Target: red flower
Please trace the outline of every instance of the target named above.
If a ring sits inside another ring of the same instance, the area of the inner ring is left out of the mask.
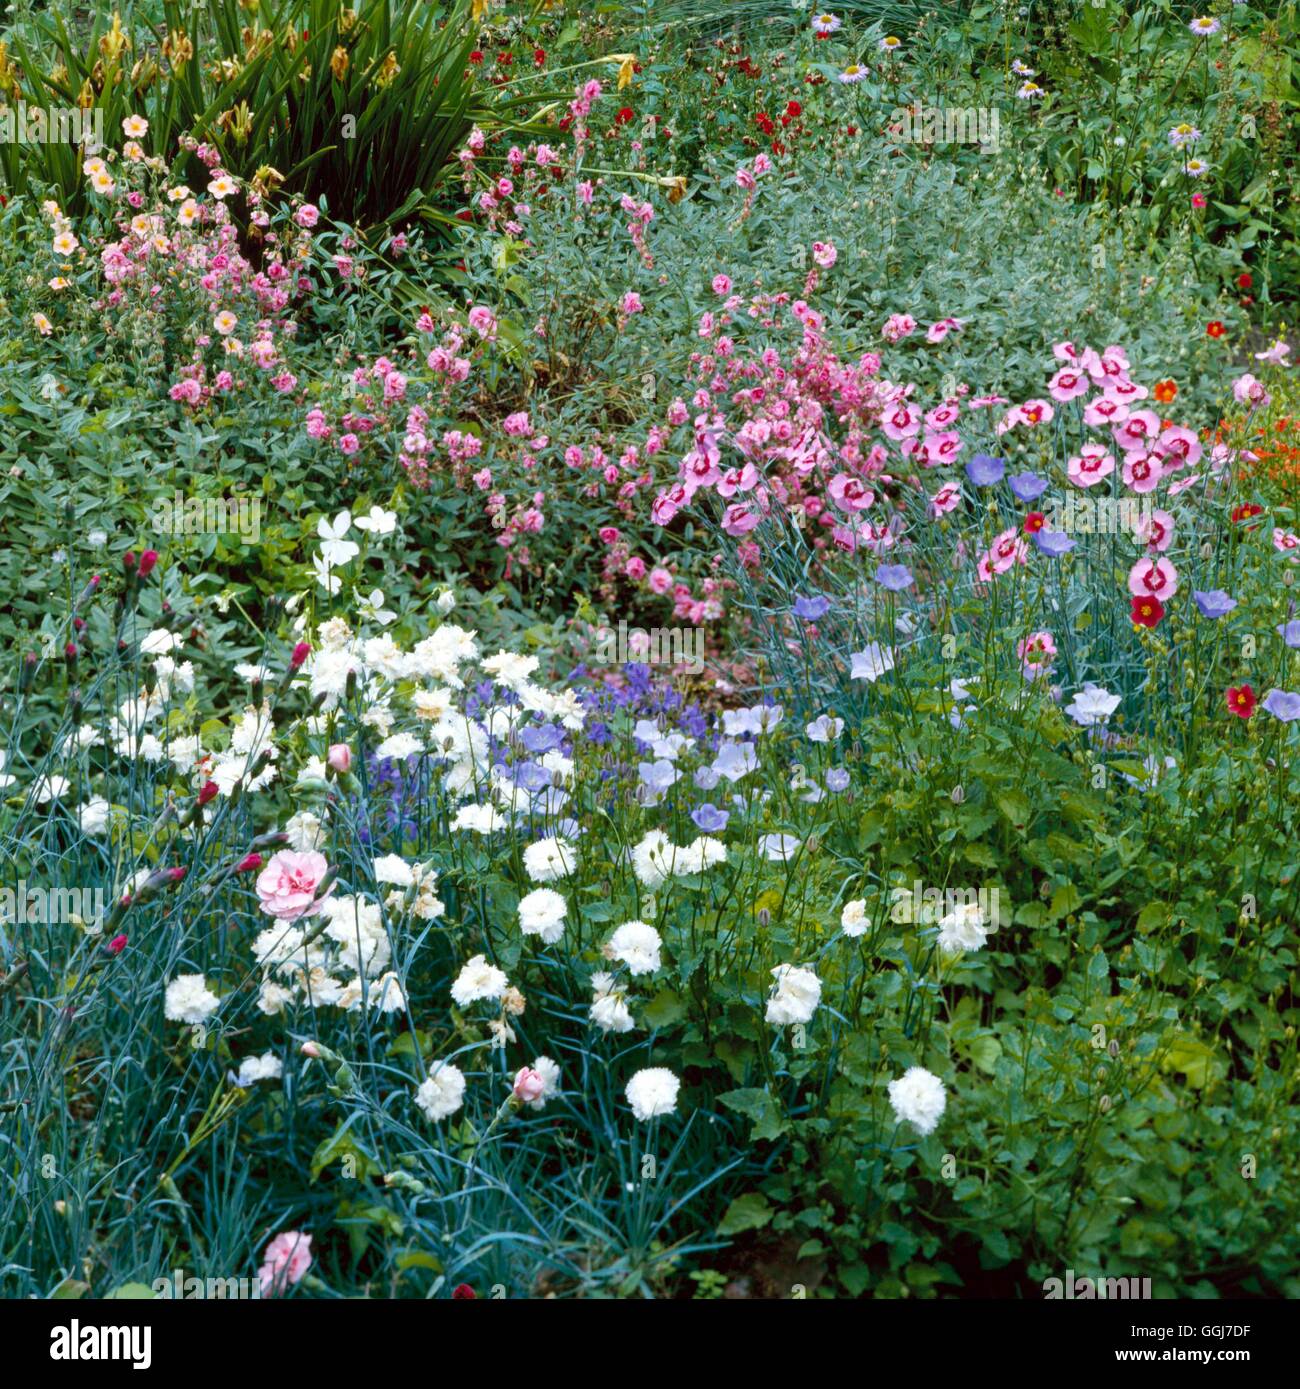
[[[1237,278],[1236,282],[1239,288],[1244,290],[1252,287],[1253,283],[1253,277],[1247,272],[1243,272]]]
[[[624,105],[617,113],[615,120],[616,125],[622,126],[628,124],[633,120],[634,116],[633,109]]]
[[[1210,321],[1206,326],[1206,333],[1213,338],[1220,338],[1224,333],[1225,329],[1222,321]]]
[[[1161,403],[1170,403],[1175,399],[1178,389],[1176,383],[1171,379],[1156,383],[1154,390],[1155,399]]]
[[[1231,516],[1231,522],[1237,523],[1260,514],[1264,508],[1257,504],[1242,504],[1233,509]],[[1258,527],[1250,526],[1248,530],[1254,530]]]
[[[1226,696],[1229,712],[1244,720],[1248,720],[1253,713],[1257,700],[1252,688],[1248,683],[1238,687],[1229,687]]]
[[[1033,534],[1041,530],[1045,524],[1045,514],[1036,512],[1031,512],[1026,515],[1023,525],[1023,529],[1026,534]]]
[[[477,1300],[477,1295],[472,1286],[466,1283],[458,1284],[453,1290],[452,1295],[452,1300]]]
[[[485,58],[481,50],[474,50],[469,55],[469,60],[471,64],[481,64]]]
[[[796,100],[791,99],[787,104],[786,114],[793,118],[800,116],[802,112],[801,104]]]
[[[1150,629],[1155,627],[1164,616],[1165,610],[1159,600],[1152,597],[1134,597],[1131,601],[1131,618],[1134,624],[1144,626]]]
[[[543,48],[539,47],[534,50],[533,55],[534,64],[538,68],[543,67],[547,56]]]
[[[105,948],[108,953],[113,956],[119,955],[124,950],[129,940],[125,934],[119,934],[107,943]]]

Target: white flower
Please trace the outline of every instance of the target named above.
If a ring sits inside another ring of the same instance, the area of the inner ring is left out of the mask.
[[[820,1001],[821,982],[813,970],[782,963],[771,971],[775,980],[774,991],[768,1001],[766,1019],[771,1025],[782,1026],[809,1022]]]
[[[822,743],[828,743],[839,738],[844,728],[844,720],[824,714],[806,726],[806,734],[811,741]]]
[[[539,935],[545,944],[555,944],[562,936],[567,905],[563,896],[554,890],[547,888],[538,888],[524,896],[517,905],[521,929],[525,935]]]
[[[452,985],[451,994],[454,1001],[461,1008],[479,1000],[499,999],[507,989],[509,981],[504,972],[488,963],[483,955],[476,955],[467,962]]]
[[[577,849],[561,837],[551,837],[539,840],[527,846],[523,853],[524,867],[531,881],[541,883],[554,881],[574,871],[577,861]]]
[[[435,605],[440,614],[445,616],[453,610],[456,604],[456,597],[452,589],[441,589],[435,601]]]
[[[900,1078],[890,1082],[888,1089],[889,1099],[898,1123],[909,1122],[924,1137],[936,1128],[945,1108],[946,1098],[942,1083],[937,1076],[920,1066],[913,1066]]]
[[[177,648],[183,644],[183,638],[165,629],[160,628],[150,631],[140,643],[140,653],[146,656],[164,655]]]
[[[424,747],[418,738],[408,732],[399,732],[383,740],[375,750],[378,757],[403,761],[423,751]]]
[[[1121,702],[1120,696],[1111,694],[1103,688],[1091,682],[1086,682],[1083,690],[1076,694],[1073,701],[1065,710],[1081,726],[1088,727],[1105,723]]]
[[[632,1030],[635,1025],[621,990],[615,989],[613,975],[603,972],[592,975],[593,1001],[590,1010],[591,1020],[605,1032],[626,1032]]]
[[[525,683],[538,668],[540,663],[536,657],[526,657],[503,651],[494,656],[483,661],[481,666],[485,672],[495,677],[499,683],[510,688],[516,688]]]
[[[673,1113],[676,1107],[680,1086],[679,1078],[666,1068],[647,1068],[639,1071],[630,1079],[625,1092],[636,1118],[642,1121]]]
[[[280,1058],[269,1052],[260,1057],[247,1057],[242,1061],[238,1072],[233,1083],[245,1089],[261,1080],[277,1080],[281,1078],[283,1067]]]
[[[772,833],[761,836],[758,842],[760,849],[769,860],[777,862],[790,862],[799,850],[801,842],[797,837],[788,834]]]
[[[400,981],[396,974],[390,971],[383,974],[371,984],[367,997],[367,1002],[372,1009],[384,1013],[403,1011],[406,1007],[406,997]]]
[[[203,1023],[219,1006],[221,1001],[208,989],[203,974],[188,974],[178,976],[168,984],[165,993],[165,1016],[168,1020],[191,1024]]]
[[[429,1078],[422,1083],[416,1093],[415,1102],[431,1121],[438,1122],[456,1112],[462,1105],[466,1084],[464,1075],[453,1063],[435,1063],[431,1068]]]
[[[659,933],[650,925],[637,920],[623,924],[615,930],[605,949],[605,955],[626,965],[634,976],[653,972],[661,967],[660,953],[662,942]]]
[[[637,878],[645,887],[653,889],[659,886],[671,875],[676,851],[667,835],[661,831],[655,830],[647,833],[631,852],[633,868]]]
[[[502,827],[505,822],[504,818],[495,806],[472,804],[460,808],[449,827],[454,831],[463,829],[482,834],[490,834]]]
[[[359,600],[359,610],[362,616],[383,626],[387,625],[396,620],[397,615],[395,611],[384,608],[385,596],[382,590],[376,588],[366,597]]]
[[[414,870],[399,855],[390,854],[374,860],[373,867],[376,883],[389,884],[404,888],[414,885],[415,879]]]
[[[867,911],[867,904],[865,899],[857,899],[847,903],[843,909],[841,916],[841,927],[845,935],[852,937],[859,937],[866,933],[869,922]]]
[[[939,921],[938,945],[947,953],[979,950],[986,944],[989,932],[979,903],[964,903],[957,906]]]
[[[672,863],[673,872],[680,874],[697,874],[718,863],[725,862],[727,858],[726,846],[713,836],[698,836],[689,846],[676,848]]]
[[[385,510],[376,504],[370,510],[366,515],[356,517],[353,522],[358,529],[377,535],[389,534],[395,530],[397,525],[397,516],[395,512]]]
[[[312,555],[312,564],[316,574],[317,583],[331,596],[336,596],[342,589],[342,579],[332,572],[332,567],[323,554]]]
[[[873,641],[861,652],[852,653],[851,679],[864,679],[873,683],[895,666],[892,651]]]
[[[289,846],[300,853],[320,849],[325,841],[324,828],[319,818],[310,811],[299,811],[285,823],[284,830],[289,837]]]
[[[360,552],[357,543],[344,539],[353,524],[350,513],[344,509],[337,515],[332,523],[323,517],[318,521],[317,534],[321,541],[320,555],[325,564],[331,568],[347,563]]]
[[[71,784],[65,776],[53,775],[46,777],[42,777],[32,788],[32,796],[35,803],[42,804],[59,799],[67,793]]]
[[[97,836],[103,834],[110,824],[112,807],[104,797],[94,796],[77,810],[78,824],[85,834]]]

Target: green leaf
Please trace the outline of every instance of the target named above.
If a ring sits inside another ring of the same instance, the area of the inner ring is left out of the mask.
[[[741,1088],[723,1094],[719,1099],[729,1108],[752,1120],[753,1126],[750,1136],[752,1140],[775,1139],[788,1130],[788,1124],[777,1101],[763,1088]]]
[[[730,1204],[718,1228],[718,1234],[725,1236],[735,1235],[749,1230],[762,1228],[770,1222],[774,1212],[767,1198],[759,1191],[736,1197]]]

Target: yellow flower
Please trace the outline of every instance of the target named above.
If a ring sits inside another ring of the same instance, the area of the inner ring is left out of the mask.
[[[339,45],[334,50],[330,60],[330,67],[335,79],[341,82],[346,75],[350,64],[350,59],[346,49]]]
[[[632,82],[637,61],[636,55],[631,53],[609,55],[608,61],[618,63],[618,79],[617,86],[618,90],[622,90]]]

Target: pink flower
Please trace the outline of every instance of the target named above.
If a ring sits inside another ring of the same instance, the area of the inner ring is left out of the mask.
[[[643,304],[639,294],[633,291],[629,291],[622,297],[621,306],[622,313],[629,316],[643,312]]]
[[[1126,451],[1133,450],[1144,450],[1158,437],[1160,430],[1160,420],[1152,410],[1135,410],[1122,423],[1114,427],[1114,436],[1120,447]]]
[[[910,314],[890,314],[881,331],[883,337],[891,343],[895,343],[915,332],[917,328],[916,321]]]
[[[721,525],[728,535],[738,537],[754,529],[760,522],[760,516],[742,504],[734,504],[726,508]]]
[[[1075,485],[1084,488],[1092,486],[1113,472],[1115,466],[1114,459],[1099,444],[1087,444],[1082,447],[1080,455],[1069,458],[1067,468],[1068,476]]]
[[[497,320],[491,310],[484,306],[476,306],[470,309],[468,316],[468,322],[481,339],[491,340],[495,338],[497,330]]]
[[[276,1236],[268,1243],[259,1275],[262,1297],[282,1295],[289,1287],[300,1282],[312,1264],[311,1246],[312,1236],[295,1231],[285,1231]]]
[[[1135,564],[1129,574],[1128,587],[1131,594],[1136,597],[1154,597],[1163,601],[1175,595],[1178,587],[1178,575],[1172,564],[1165,558],[1152,559],[1144,557]]]
[[[531,1068],[525,1067],[518,1071],[514,1079],[512,1090],[514,1098],[521,1103],[532,1104],[541,1098],[546,1089],[545,1081],[539,1073]]]
[[[320,910],[315,900],[319,885],[329,871],[327,861],[323,855],[316,851],[300,852],[284,850],[275,853],[257,879],[255,884],[262,911],[281,920],[292,921]]]
[[[1171,472],[1186,466],[1194,466],[1202,457],[1202,446],[1194,431],[1179,426],[1171,426],[1160,434],[1155,450],[1165,462],[1164,466]]]
[[[1152,550],[1162,552],[1167,549],[1173,540],[1175,523],[1172,515],[1165,511],[1157,509],[1141,516],[1134,527],[1136,537]]]
[[[648,580],[648,585],[653,592],[660,595],[666,594],[671,590],[673,581],[671,575],[668,570],[660,566],[653,569],[650,573]]]
[[[1090,386],[1089,376],[1067,367],[1060,370],[1049,380],[1049,392],[1055,400],[1064,402],[1088,393]]]
[[[956,508],[962,498],[959,488],[953,484],[946,484],[931,498],[930,505],[931,514],[936,518]]]
[[[1238,402],[1262,408],[1267,407],[1271,399],[1270,395],[1260,382],[1250,373],[1246,373],[1233,382],[1233,395]]]
[[[712,288],[715,294],[722,296],[726,296],[730,291],[732,287],[732,282],[729,277],[724,274],[717,274],[712,281]]]
[[[960,332],[964,326],[962,321],[952,317],[947,317],[932,324],[927,331],[926,335],[927,341],[933,344],[941,342],[952,332]]]
[[[309,203],[305,203],[297,209],[294,215],[294,220],[300,227],[309,229],[315,226],[319,219],[319,211],[315,206]]]
[[[346,774],[350,769],[352,758],[350,747],[345,743],[335,743],[328,748],[327,761],[329,767],[340,774]]]
[[[1130,450],[1125,456],[1122,472],[1124,483],[1135,492],[1142,494],[1153,491],[1159,483],[1164,471],[1160,459],[1155,455]]]
[[[812,244],[812,252],[815,263],[822,268],[827,269],[833,267],[836,262],[838,255],[837,249],[833,243],[825,243],[817,241]]]
[[[840,473],[831,479],[827,489],[832,499],[841,510],[852,513],[868,509],[874,503],[874,494],[861,480],[848,474]]]

